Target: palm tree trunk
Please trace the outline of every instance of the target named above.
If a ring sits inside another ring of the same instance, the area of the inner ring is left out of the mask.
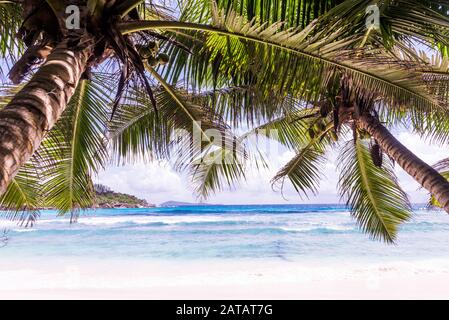
[[[45,133],[51,129],[60,117],[70,99],[74,93],[81,76],[85,69],[92,52],[91,46],[86,45],[81,49],[68,49],[67,40],[63,42],[55,48],[44,63],[32,78],[4,109],[0,111],[0,195],[5,192],[9,184],[19,169],[32,155],[39,146],[44,137]]]
[[[419,158],[403,145],[380,123],[378,119],[370,115],[364,114],[357,119],[357,126],[362,129],[366,130],[378,143],[383,151],[393,159],[411,176],[434,196],[445,210],[445,211],[449,213],[449,182],[434,169]]]

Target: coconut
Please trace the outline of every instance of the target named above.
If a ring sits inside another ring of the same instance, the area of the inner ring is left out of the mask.
[[[170,59],[170,56],[164,53],[160,53],[156,58],[161,65],[165,65],[165,64],[169,63]]]
[[[152,52],[153,53],[157,53],[159,49],[159,45],[157,41],[149,41],[147,46],[148,50]]]
[[[370,152],[373,163],[378,167],[382,167],[383,157],[382,151],[380,148],[379,144],[377,142],[371,146]]]
[[[315,138],[315,132],[312,127],[310,129],[309,127],[308,133],[310,138],[313,139]]]
[[[159,63],[158,59],[156,59],[156,58],[152,56],[147,59],[148,64],[152,67],[156,67]]]

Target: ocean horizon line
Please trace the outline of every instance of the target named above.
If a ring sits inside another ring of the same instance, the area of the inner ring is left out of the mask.
[[[350,207],[345,204],[341,203],[320,203],[315,203],[265,203],[260,204],[256,203],[243,203],[245,204],[237,203],[226,204],[214,203],[195,203],[176,205],[161,205],[164,203],[155,204],[155,207],[151,207],[133,208],[136,209],[146,209],[178,207],[201,207],[210,206],[208,207],[216,206],[214,207],[225,206],[332,206],[348,208]],[[419,206],[423,206],[428,207],[428,203],[422,202],[415,203],[411,203],[412,208]],[[431,209],[440,209],[437,207],[431,207]],[[114,209],[124,209],[122,208],[111,208]],[[91,208],[87,208],[86,210],[91,210]],[[96,209],[103,209],[101,208],[93,208]],[[132,207],[127,209],[133,209]]]

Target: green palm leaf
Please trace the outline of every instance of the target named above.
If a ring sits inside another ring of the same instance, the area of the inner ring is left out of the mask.
[[[15,57],[19,56],[23,48],[21,43],[16,36],[19,28],[22,22],[22,10],[21,5],[13,1],[0,1],[0,35],[1,33],[0,42],[0,58],[7,58],[11,62],[15,60]],[[1,63],[0,68],[0,74],[3,75],[3,66]]]
[[[322,176],[322,165],[325,159],[325,154],[326,148],[330,142],[329,138],[325,135],[333,128],[329,124],[325,131],[313,138],[303,147],[296,154],[288,163],[281,168],[272,180],[273,186],[278,185],[282,192],[285,182],[287,178],[301,197],[302,194],[307,197],[309,192],[316,194],[320,180]]]
[[[246,153],[224,148],[218,148],[218,149],[207,152],[199,159],[195,160],[190,164],[191,170],[191,176],[192,182],[195,187],[195,192],[202,200],[207,198],[212,194],[224,188],[225,186],[234,187],[236,182],[246,177],[245,172]]]
[[[157,114],[151,103],[140,89],[132,88],[127,102],[117,108],[117,116],[110,122],[108,137],[112,148],[113,158],[120,162],[126,161],[159,159],[170,157],[179,169],[185,168],[189,163],[211,147],[232,146],[232,135],[225,121],[208,106],[198,104],[199,100],[181,88],[168,85],[158,74],[153,71],[153,75],[161,82],[163,86],[153,88],[155,98],[157,102]],[[220,135],[219,139],[215,140],[213,135]]]
[[[408,220],[411,214],[411,209],[407,196],[402,189],[398,186],[391,163],[384,159],[384,167],[380,168],[374,165],[371,158],[369,150],[364,141],[358,140],[349,142],[344,148],[338,160],[341,173],[339,184],[339,191],[349,207],[352,215],[356,220],[360,228],[365,232],[369,233],[374,239],[378,239],[390,243],[395,242],[398,229],[398,225]]]
[[[196,92],[190,92],[189,96],[195,103],[210,109],[213,108],[214,112],[224,119],[235,128],[243,126],[250,127],[261,125],[266,122],[277,118],[281,118],[290,113],[294,113],[301,104],[290,96],[280,97],[273,94],[264,95],[264,93],[260,92],[257,87],[249,86],[230,86]]]
[[[321,169],[321,165],[324,159],[324,153],[327,145],[331,144],[330,131],[334,128],[329,124],[325,130],[312,139],[309,135],[309,131],[316,121],[321,118],[318,108],[303,108],[279,118],[269,121],[246,132],[235,139],[235,147],[242,151],[236,154],[232,149],[221,148],[209,152],[192,162],[190,170],[193,183],[196,193],[202,198],[206,198],[211,194],[226,187],[233,187],[238,181],[247,179],[245,173],[251,164],[257,168],[268,167],[268,162],[264,154],[259,150],[258,145],[261,138],[267,138],[277,142],[291,150],[297,151],[297,155],[279,171],[272,181],[273,184],[280,184],[282,189],[286,177],[290,180],[298,193],[306,195],[308,190],[316,193]]]
[[[7,219],[19,221],[22,225],[31,226],[35,223],[39,215],[39,210],[42,205],[42,199],[40,179],[38,171],[31,161],[22,167],[12,181],[7,190],[0,198],[0,207],[6,211],[2,211],[1,215],[5,216]]]
[[[168,93],[160,88],[153,88],[154,95],[158,108],[157,114],[152,104],[147,98],[145,93],[138,88],[132,88],[129,93],[129,96],[126,102],[118,106],[115,117],[108,123],[108,139],[111,149],[112,159],[118,163],[132,163],[136,161],[148,161],[168,157],[172,142],[174,130],[176,129],[175,121],[170,117],[168,110],[179,107]],[[178,113],[172,113],[172,115],[178,115]]]
[[[226,10],[232,10],[247,18],[249,20],[256,18],[260,21],[265,22],[272,23],[284,20],[286,28],[295,27],[301,27],[303,28],[313,20],[319,17],[340,3],[345,0],[324,0],[320,1],[312,0],[285,0],[281,1],[271,0],[260,1],[254,0],[220,0],[216,2],[219,7]],[[211,15],[210,4],[210,0],[188,0],[181,3],[182,20],[198,21],[206,24]]]
[[[222,147],[217,149],[209,150],[193,161],[190,166],[190,172],[193,185],[194,185],[196,194],[202,199],[208,198],[211,194],[228,187],[234,187],[238,181],[246,180],[246,172],[251,164],[258,169],[269,167],[264,155],[259,149],[257,145],[261,138],[267,138],[276,141],[290,149],[297,150],[303,145],[308,143],[307,132],[310,126],[309,116],[316,115],[317,110],[313,108],[299,110],[291,114],[267,122],[261,125],[251,129],[234,140],[233,148],[226,148]]]
[[[374,2],[370,0],[350,0],[344,2],[331,10],[325,15],[320,18],[320,23],[327,24],[336,23],[336,27],[344,28],[346,33],[368,33],[372,37],[383,43],[384,46],[391,47],[396,44],[411,44],[412,39],[420,42],[430,47],[440,46],[442,49],[449,44],[447,36],[449,29],[449,16],[447,10],[444,9],[447,2],[443,0],[391,0]],[[368,6],[374,4],[379,7],[380,15],[380,32],[368,32],[365,26],[366,20],[365,10]]]
[[[61,119],[43,142],[39,151],[43,158],[44,193],[46,197],[47,205],[57,208],[62,214],[71,211],[75,218],[78,209],[90,207],[93,203],[93,188],[91,177],[104,165],[106,158],[106,147],[103,133],[106,127],[108,98],[103,89],[103,84],[97,81],[82,81],[76,91]]]
[[[253,66],[252,60],[258,61],[259,66],[252,73],[259,89],[266,94],[270,90],[276,92],[280,95],[289,93],[304,100],[317,99],[320,94],[324,94],[326,85],[333,74],[343,72],[349,75],[353,86],[358,89],[354,91],[363,98],[381,97],[385,103],[423,110],[431,110],[442,106],[442,102],[430,92],[422,80],[421,65],[416,62],[405,61],[379,49],[358,51],[350,49],[360,38],[354,36],[344,37],[343,30],[338,29],[326,37],[322,37],[322,32],[313,30],[318,26],[315,22],[302,31],[281,29],[282,24],[261,25],[253,21],[249,22],[231,10],[226,14],[222,11],[214,10],[213,15],[213,26],[175,21],[152,21],[125,23],[121,25],[122,32],[127,33],[148,29],[163,30],[192,30],[196,32],[211,34],[206,40],[207,48],[213,51],[209,55],[211,63],[219,57],[231,56],[225,66],[233,66],[229,61],[240,61],[238,65]],[[253,47],[253,50],[241,49],[242,46],[227,46],[229,39],[240,42]],[[228,78],[233,74],[243,73],[241,68],[234,69],[220,70]],[[242,59],[252,59],[241,65]],[[334,29],[332,25],[327,27]],[[296,60],[290,60],[294,56]]]
[[[278,118],[267,122],[253,129],[245,135],[245,138],[252,135],[263,136],[276,141],[288,148],[292,150],[297,150],[303,146],[310,143],[310,138],[308,134],[309,129],[314,120],[320,117],[318,108],[302,108],[298,110],[290,112],[284,116]]]
[[[181,169],[187,167],[190,161],[209,148],[214,146],[219,147],[226,146],[232,149],[233,143],[233,135],[229,130],[229,126],[211,109],[206,109],[198,105],[194,104],[188,95],[170,85],[153,69],[149,68],[150,72],[161,85],[163,90],[170,96],[173,103],[165,105],[168,106],[162,110],[168,118],[172,120],[176,129],[183,129],[189,136],[182,139],[184,145],[184,149],[178,149],[178,162],[176,166]]]

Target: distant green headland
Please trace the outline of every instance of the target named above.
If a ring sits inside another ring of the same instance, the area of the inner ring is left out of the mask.
[[[135,196],[123,193],[115,192],[108,187],[100,184],[95,184],[95,208],[142,208],[155,207],[155,205],[147,202],[146,200],[140,199]]]

